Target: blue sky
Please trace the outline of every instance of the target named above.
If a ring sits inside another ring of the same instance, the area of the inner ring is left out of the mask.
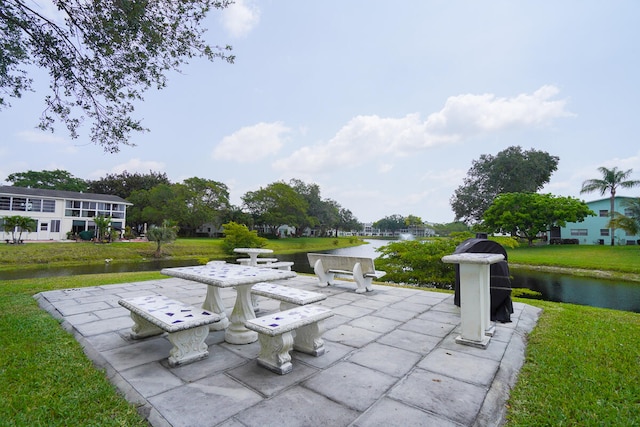
[[[230,9],[212,12],[207,22],[209,44],[233,44],[236,64],[194,60],[179,73],[170,73],[167,89],[149,92],[134,114],[151,132],[131,136],[135,147],[123,147],[118,154],[105,153],[84,135],[72,141],[60,125],[57,134],[42,133],[35,129],[48,85],[47,75],[36,71],[36,91],[12,102],[13,107],[0,112],[0,180],[17,171],[63,169],[83,179],[97,179],[109,173],[164,171],[174,183],[194,176],[223,182],[229,187],[232,203],[241,205],[241,196],[276,181],[297,178],[320,186],[323,197],[335,200],[365,223],[393,214],[416,215],[429,222],[449,222],[455,219],[448,200],[481,154],[494,155],[510,146],[541,150],[560,158],[559,167],[543,191],[588,200],[600,198],[599,193],[579,195],[582,181],[599,177],[598,166],[635,170],[631,178],[640,180],[640,149],[637,126],[640,109],[640,1],[449,1],[419,0],[394,2],[371,0],[305,2],[288,0],[238,1]],[[618,194],[638,196],[640,188]]]

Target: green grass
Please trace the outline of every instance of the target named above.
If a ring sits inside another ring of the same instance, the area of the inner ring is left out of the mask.
[[[593,270],[598,270],[616,273],[640,274],[640,246],[618,246],[580,245],[546,245],[532,247],[522,246],[511,249],[507,248],[508,259],[510,264],[521,264]]]
[[[526,302],[541,307],[544,311],[535,328],[529,337],[525,363],[520,373],[517,384],[510,394],[507,426],[640,426],[640,314],[627,312],[537,301]]]
[[[50,279],[24,280],[3,282],[0,288],[0,383],[0,426],[147,426],[146,421],[136,413],[136,408],[117,393],[102,371],[96,369],[84,354],[80,346],[73,336],[61,328],[58,322],[46,312],[39,308],[33,296],[37,292],[55,289],[146,280],[162,277],[158,272],[99,275],[90,275],[78,277],[61,277]]]
[[[65,266],[83,264],[103,264],[105,259],[112,259],[111,263],[116,264],[120,262],[143,262],[152,259],[156,246],[154,242],[116,242],[108,244],[96,244],[88,242],[49,242],[45,243],[28,243],[21,245],[0,245],[0,271],[21,268],[36,268],[44,266]],[[222,248],[222,239],[209,239],[203,238],[185,239],[181,238],[170,244],[163,245],[162,249],[164,257],[174,259],[195,259],[204,263],[210,260],[229,258]],[[363,242],[353,238],[302,238],[291,238],[268,241],[266,248],[274,250],[274,255],[297,252],[322,250],[352,246]]]

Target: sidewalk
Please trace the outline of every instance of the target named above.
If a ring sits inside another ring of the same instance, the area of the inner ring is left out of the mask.
[[[315,277],[301,275],[278,283],[327,294],[328,298],[319,304],[332,308],[335,315],[325,321],[325,354],[318,358],[292,351],[293,372],[280,376],[256,365],[259,344],[233,345],[224,343],[224,332],[211,332],[207,340],[210,355],[207,359],[176,368],[169,368],[166,361],[171,345],[163,335],[133,342],[127,337],[132,321],[127,310],[117,305],[120,298],[157,293],[198,306],[204,301],[206,285],[175,278],[144,282],[43,292],[35,296],[43,308],[62,321],[62,326],[74,335],[98,368],[105,370],[109,378],[130,402],[134,403],[153,426],[222,426],[226,427],[267,426],[499,426],[503,421],[506,399],[524,359],[526,337],[537,321],[540,309],[515,302],[512,323],[496,325],[496,332],[486,350],[454,343],[461,317],[451,294],[374,285],[374,292],[356,295],[354,283],[340,281],[335,286],[319,288]],[[278,301],[259,298],[260,316],[278,308]],[[222,293],[228,313],[233,306],[236,291],[225,288]]]

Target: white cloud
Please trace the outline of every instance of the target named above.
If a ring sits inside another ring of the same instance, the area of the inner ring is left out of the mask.
[[[275,154],[281,149],[286,139],[286,135],[292,130],[280,122],[268,123],[261,122],[252,126],[244,127],[230,135],[224,137],[220,143],[214,149],[212,155],[214,159],[223,160],[232,160],[241,163],[250,163],[258,161],[267,156]]]
[[[124,163],[113,166],[110,170],[95,170],[91,175],[92,178],[101,178],[108,174],[119,174],[124,172],[146,174],[150,171],[158,172],[164,170],[165,166],[164,162],[152,161],[143,161],[137,158],[133,158]]]
[[[260,17],[260,10],[254,5],[249,4],[244,0],[235,0],[235,2],[225,9],[223,10],[221,20],[224,28],[234,37],[244,37],[259,23]]]
[[[22,140],[33,143],[52,144],[65,144],[66,140],[63,138],[47,132],[42,132],[30,130],[28,131],[22,131],[17,133],[17,136]]]
[[[456,143],[478,135],[502,131],[508,129],[527,129],[550,125],[554,119],[573,115],[565,109],[566,100],[552,100],[559,93],[555,86],[543,86],[532,94],[523,94],[510,98],[499,98],[492,94],[475,95],[469,94],[450,97],[440,111],[431,114],[423,121],[418,113],[412,113],[400,118],[385,118],[374,115],[354,117],[344,126],[328,142],[300,148],[287,158],[279,161],[274,165],[277,169],[295,171],[318,172],[329,170],[329,166],[357,166],[383,156],[388,168],[388,156],[403,157],[431,147]]]

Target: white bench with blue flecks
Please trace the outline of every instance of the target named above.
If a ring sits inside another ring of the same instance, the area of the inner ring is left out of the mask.
[[[281,375],[289,373],[293,369],[290,353],[292,348],[298,351],[320,357],[325,351],[322,335],[324,331],[323,320],[333,315],[331,309],[315,305],[307,305],[245,321],[246,327],[257,332],[261,348],[257,364]]]
[[[209,324],[220,321],[220,316],[210,311],[190,306],[182,302],[174,300],[162,295],[154,294],[119,300],[119,304],[130,311],[134,324],[131,329],[131,338],[138,339],[158,335],[164,332],[168,333],[167,339],[174,345],[169,354],[168,362],[171,367],[182,365],[206,358],[208,354],[208,347],[204,342],[209,333]]]
[[[304,290],[290,286],[287,286],[266,282],[255,283],[251,289],[252,296],[255,295],[277,300],[280,301],[280,311],[284,311],[299,306],[315,303],[326,299],[327,295],[321,293]],[[257,310],[257,299],[254,303],[254,310]]]

